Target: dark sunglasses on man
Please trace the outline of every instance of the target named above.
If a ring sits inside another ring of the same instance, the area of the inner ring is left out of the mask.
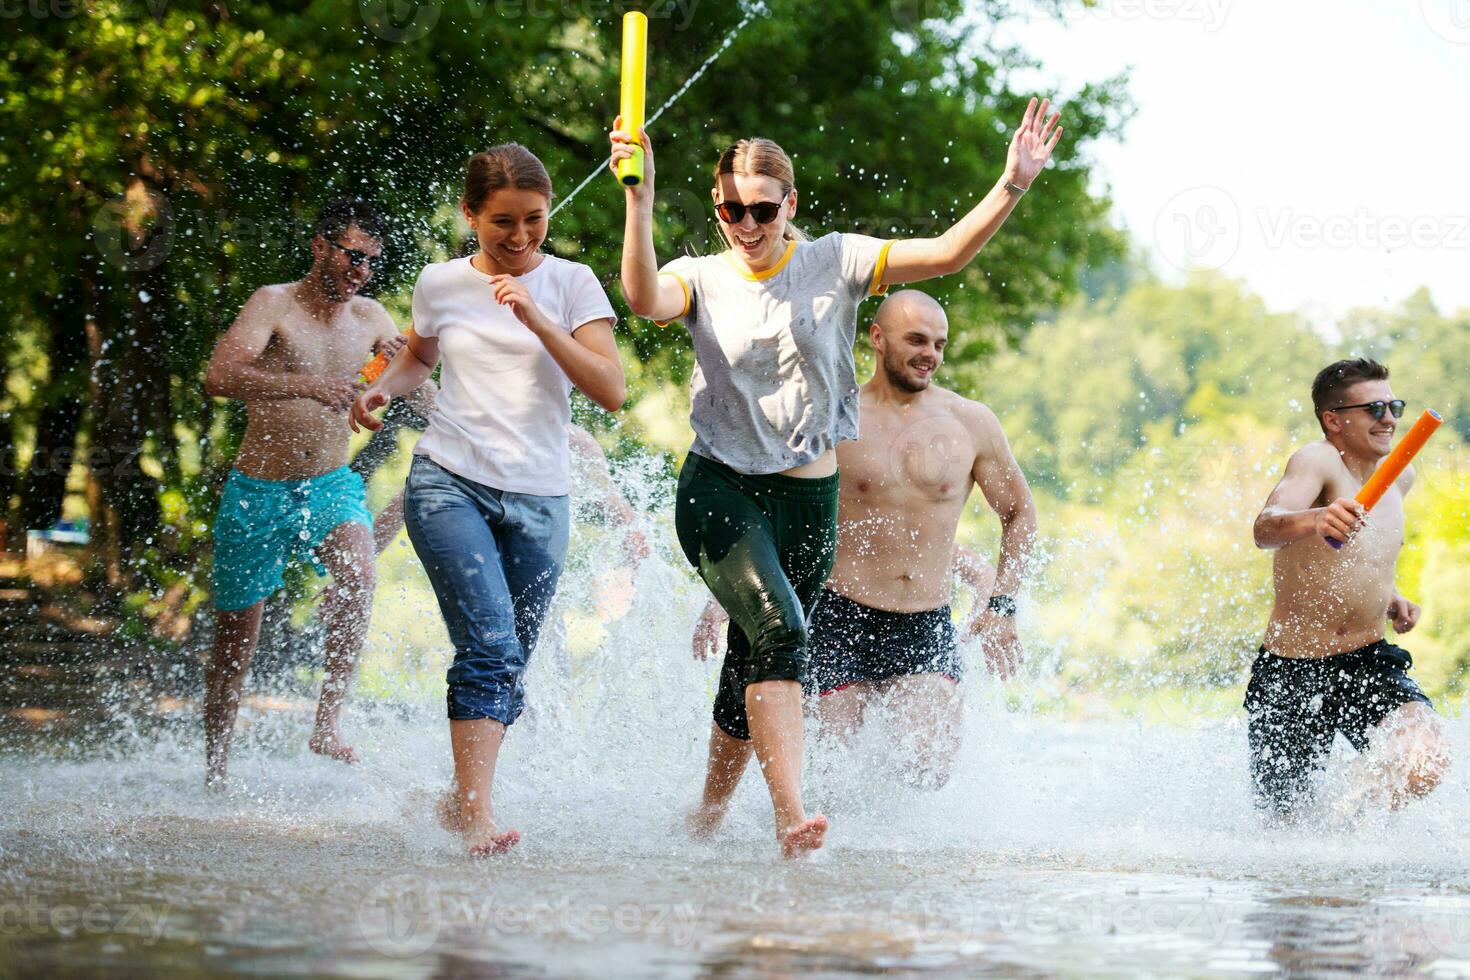
[[[360,267],[365,263],[375,263],[378,258],[360,250],[349,248],[331,240],[323,239],[345,254],[351,267],[355,269]]]
[[[1363,404],[1339,406],[1329,410],[1338,412],[1361,408],[1367,410],[1373,420],[1377,421],[1382,419],[1386,411],[1391,412],[1395,419],[1402,418],[1407,403],[1399,398],[1390,401],[1378,400]]]
[[[722,221],[729,224],[737,224],[741,222],[748,211],[758,224],[768,224],[776,218],[783,203],[765,201],[748,204],[739,202],[723,201],[716,205],[715,210]]]

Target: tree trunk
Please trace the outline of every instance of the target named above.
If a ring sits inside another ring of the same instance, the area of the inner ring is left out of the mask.
[[[24,546],[24,535],[21,523],[11,509],[11,499],[14,492],[17,472],[15,452],[15,426],[13,412],[0,412],[0,518],[4,523],[4,551],[20,551]]]
[[[40,398],[41,407],[35,430],[35,445],[21,491],[20,516],[22,528],[47,528],[53,526],[62,515],[67,479],[71,469],[83,410],[84,371],[87,361],[87,341],[85,331],[85,306],[82,283],[73,281],[61,294],[52,306],[48,346],[49,378]]]
[[[160,483],[140,467],[141,457],[149,441],[168,423],[169,385],[163,354],[167,301],[167,261],[143,262],[113,278],[114,288],[101,292],[97,306],[98,349],[93,360],[94,393],[92,466],[105,505],[113,512],[113,526],[128,536],[117,544],[124,554],[135,545],[159,541],[161,533]],[[169,234],[172,230],[144,210],[144,219],[130,229],[133,254],[146,254],[155,234]],[[157,189],[141,178],[134,178],[127,195],[147,201],[165,201]]]

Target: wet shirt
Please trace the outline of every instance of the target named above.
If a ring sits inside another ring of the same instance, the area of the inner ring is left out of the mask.
[[[687,298],[681,317],[691,333],[697,362],[693,376],[691,423],[696,435],[692,451],[749,475],[776,473],[814,461],[842,441],[859,437],[859,398],[853,351],[858,306],[865,297],[883,292],[880,282],[891,242],[861,235],[833,233],[811,242],[790,242],[782,259],[769,270],[753,274],[739,266],[731,253],[675,259],[660,271],[680,281]]]

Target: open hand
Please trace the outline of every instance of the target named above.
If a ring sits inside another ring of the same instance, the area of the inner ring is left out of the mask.
[[[708,660],[715,656],[718,652],[722,628],[728,620],[727,614],[715,600],[711,599],[699,618],[694,629],[692,644],[694,657],[699,660]]]
[[[1060,113],[1055,111],[1048,120],[1049,99],[1042,100],[1038,111],[1038,100],[1032,97],[1019,128],[1015,131],[1008,150],[1005,179],[1018,186],[1028,188],[1047,163],[1063,132],[1063,128],[1058,123]]]
[[[1017,671],[1024,660],[1024,653],[1018,636],[1014,617],[1000,615],[988,609],[973,619],[966,631],[966,639],[980,642],[987,669],[1002,680],[1010,678]]]

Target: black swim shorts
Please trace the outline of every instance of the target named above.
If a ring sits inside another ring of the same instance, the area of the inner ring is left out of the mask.
[[[937,609],[912,613],[891,612],[867,606],[824,588],[809,625],[810,656],[807,694],[828,694],[861,681],[880,681],[900,676],[937,673],[959,682],[963,675],[963,662],[957,651],[956,634],[948,605]]]
[[[1280,813],[1288,812],[1309,793],[1312,774],[1323,766],[1335,734],[1341,732],[1359,753],[1367,750],[1370,731],[1399,706],[1411,702],[1432,703],[1406,671],[1413,665],[1409,652],[1382,639],[1356,650],[1322,658],[1289,658],[1273,655],[1263,645],[1253,665],[1245,697],[1252,771],[1257,805]]]

